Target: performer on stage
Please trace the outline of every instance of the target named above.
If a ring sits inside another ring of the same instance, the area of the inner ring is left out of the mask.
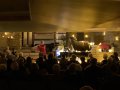
[[[38,47],[40,52],[46,57],[46,44],[45,46],[44,41],[41,41],[41,42]]]

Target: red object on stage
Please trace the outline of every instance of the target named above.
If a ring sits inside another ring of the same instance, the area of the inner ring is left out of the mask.
[[[103,49],[107,50],[111,48],[111,46],[107,43],[101,43],[100,48]]]
[[[42,55],[46,55],[46,45],[44,44],[40,44],[38,47],[40,52],[44,54]]]

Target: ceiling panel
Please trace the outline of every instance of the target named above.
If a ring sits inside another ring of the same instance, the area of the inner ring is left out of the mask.
[[[119,24],[118,24],[120,21],[118,21],[120,17],[120,1],[116,0],[0,0],[0,28],[2,28],[2,30],[7,30],[10,28],[10,30],[32,31],[42,31],[40,32],[47,31],[90,31],[94,30],[98,31],[103,30],[98,28],[108,28],[112,26],[114,28],[118,27],[119,29]],[[2,21],[6,21],[7,22],[2,22]],[[117,21],[117,26],[115,26],[116,24]],[[6,25],[7,25],[7,29],[6,29]],[[15,21],[15,22],[12,21],[16,20]],[[25,21],[28,20],[30,21]],[[102,29],[105,30],[107,29]]]
[[[29,0],[0,0],[0,21],[12,21],[16,20],[14,21],[19,20],[30,20],[30,12],[29,3],[30,5]]]

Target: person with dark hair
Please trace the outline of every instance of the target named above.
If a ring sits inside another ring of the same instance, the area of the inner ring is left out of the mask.
[[[62,54],[60,62],[60,65],[62,70],[66,70],[67,69],[68,61],[66,58],[66,55],[64,54]]]
[[[94,87],[98,88],[99,86],[98,78],[100,78],[102,74],[101,68],[97,65],[97,59],[96,58],[92,58],[90,61],[90,64],[85,68],[84,73],[84,78],[87,84],[89,83],[93,85],[94,85]]]
[[[79,63],[76,59],[78,57],[74,54],[72,54],[69,62],[69,65],[72,63],[80,64]]]
[[[42,69],[44,66],[44,59],[43,54],[42,56],[39,52],[39,58],[37,58],[36,63],[39,67],[39,69]]]
[[[86,57],[82,56],[80,57],[82,70],[84,70],[87,65],[88,65],[86,61],[85,63],[85,58]]]
[[[27,66],[25,67],[29,67],[32,63],[32,58],[28,56],[26,59],[25,65]]]
[[[105,52],[105,54],[103,54],[103,59],[101,64],[102,66],[108,63],[108,56]]]
[[[116,52],[113,53],[114,57],[114,60],[117,64],[119,60],[118,56],[118,53]]]
[[[16,55],[16,53],[15,48],[12,48],[12,54],[15,55]]]
[[[89,59],[87,61],[88,65],[93,58],[94,58],[92,53],[89,53],[88,56]]]
[[[78,90],[95,90],[90,86],[86,85],[82,87]]]
[[[54,53],[49,53],[48,56],[48,58],[45,62],[45,66],[50,74],[51,72],[52,74],[52,67],[53,65],[58,63],[56,57],[55,59]]]

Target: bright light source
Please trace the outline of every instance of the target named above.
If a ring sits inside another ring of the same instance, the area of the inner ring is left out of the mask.
[[[61,61],[57,61],[59,65],[60,62]]]
[[[85,38],[88,38],[88,35],[86,33]]]
[[[8,33],[6,32],[3,34],[8,35]]]
[[[103,32],[104,37],[106,34],[106,32]]]
[[[79,57],[76,57],[76,61],[77,61],[81,64],[82,63]]]
[[[116,41],[119,41],[119,37],[117,35],[115,38]]]
[[[72,36],[73,37],[75,37],[74,33]]]
[[[101,45],[101,43],[98,44]]]
[[[13,39],[14,37],[14,32],[3,32],[2,38],[3,37]]]
[[[13,36],[11,36],[11,39],[13,39]]]
[[[97,50],[100,52],[102,52],[102,50],[100,49]]]
[[[93,44],[94,46],[94,42],[90,42],[91,47]]]
[[[112,49],[109,49],[109,52],[112,52]]]
[[[89,60],[85,59],[85,63],[86,62]]]

